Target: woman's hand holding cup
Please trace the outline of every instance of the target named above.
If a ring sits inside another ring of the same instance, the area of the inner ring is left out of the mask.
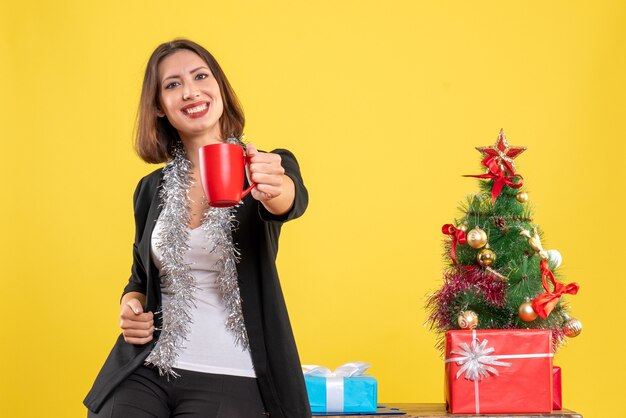
[[[262,202],[266,202],[279,196],[283,193],[284,177],[285,171],[281,164],[281,156],[273,153],[258,152],[254,145],[249,144],[245,147],[249,163],[248,176],[250,182],[256,184],[251,193],[254,199]]]

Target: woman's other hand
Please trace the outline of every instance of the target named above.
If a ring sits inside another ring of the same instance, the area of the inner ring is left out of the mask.
[[[153,339],[154,327],[154,320],[152,312],[143,312],[143,304],[140,299],[146,298],[143,294],[131,295],[136,292],[130,292],[123,297],[121,306],[120,315],[120,325],[124,338],[127,343],[140,345],[148,343]]]

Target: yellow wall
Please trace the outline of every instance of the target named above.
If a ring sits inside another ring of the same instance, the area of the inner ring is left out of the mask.
[[[558,248],[564,256],[563,271],[583,287],[572,302],[574,315],[584,322],[585,331],[558,354],[555,362],[563,367],[565,406],[589,417],[626,416],[616,400],[624,393],[624,320],[623,226],[626,87],[626,7],[622,1],[393,1],[240,2],[80,1],[5,2],[0,18],[0,139],[2,203],[0,209],[1,344],[0,415],[8,417],[80,417],[86,414],[81,402],[116,337],[119,294],[129,274],[133,230],[131,196],[138,178],[156,168],[142,163],[132,152],[131,139],[142,74],[150,52],[158,43],[182,35],[202,43],[217,56],[244,104],[248,119],[247,138],[261,148],[287,147],[298,155],[312,199],[306,217],[283,228],[279,266],[302,361],[332,366],[355,360],[372,362],[382,402],[442,402],[442,366],[433,335],[425,327],[424,296],[439,287],[443,268],[440,226],[458,216],[457,203],[477,188],[476,182],[460,175],[477,173],[480,156],[472,147],[492,144],[502,126],[512,144],[529,146],[516,165],[524,176],[548,248]]]

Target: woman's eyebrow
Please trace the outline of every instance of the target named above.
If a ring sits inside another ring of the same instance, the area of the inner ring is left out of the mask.
[[[181,77],[177,74],[175,74],[165,77],[162,81],[162,83],[171,78],[177,78]],[[190,71],[190,74],[192,74],[197,71],[201,69],[205,69],[208,70],[210,69],[204,66],[200,66],[200,67],[195,68]]]

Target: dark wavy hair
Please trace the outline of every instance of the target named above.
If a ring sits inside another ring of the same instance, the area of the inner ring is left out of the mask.
[[[242,136],[245,120],[244,113],[237,97],[216,59],[204,47],[190,40],[179,38],[159,45],[152,54],[148,62],[145,72],[137,117],[135,148],[139,156],[148,163],[162,163],[172,159],[175,146],[180,140],[178,132],[170,123],[166,117],[158,117],[156,109],[159,105],[161,88],[159,79],[158,68],[159,63],[166,57],[180,50],[188,50],[195,53],[204,60],[218,83],[224,105],[223,113],[219,121],[222,135],[239,138]]]

